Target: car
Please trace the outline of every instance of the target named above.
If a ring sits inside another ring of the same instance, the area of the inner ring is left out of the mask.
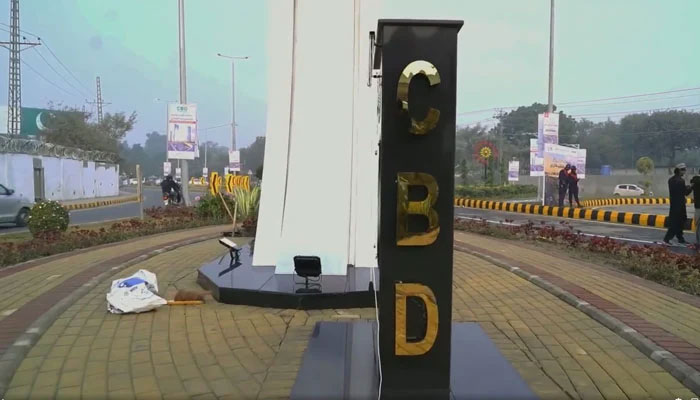
[[[620,184],[615,187],[613,194],[615,196],[641,196],[645,194],[645,190],[637,185],[633,184]]]
[[[136,178],[132,178],[129,180],[129,184],[132,185],[136,185],[138,184],[138,180]]]
[[[28,222],[30,209],[32,208],[33,202],[29,199],[4,186],[5,185],[0,184],[0,223],[13,223],[19,226],[26,226]]]

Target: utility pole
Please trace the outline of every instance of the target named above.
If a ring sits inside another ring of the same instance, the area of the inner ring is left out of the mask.
[[[100,78],[98,75],[96,78],[96,101],[92,102],[85,102],[88,104],[93,104],[97,105],[97,118],[98,124],[101,124],[103,119],[103,105],[107,105],[112,103],[104,102],[101,91],[101,83]]]
[[[554,51],[554,6],[555,0],[550,0],[550,35],[549,58],[549,71],[548,94],[548,113],[553,113],[553,69],[554,61],[553,63]],[[538,198],[541,199],[541,202],[544,206],[545,200],[545,181],[546,177],[543,176],[539,181],[538,188]]]
[[[550,37],[549,60],[549,78],[548,101],[548,113],[553,113],[553,65],[554,43],[554,20],[555,16],[554,11],[554,4],[555,0],[550,0]]]
[[[179,32],[179,77],[180,99],[181,104],[187,104],[186,75],[185,37],[184,3],[184,0],[178,0],[179,24],[178,22]],[[188,160],[182,160],[181,169],[183,196],[185,201],[185,205],[189,206],[191,204],[189,194],[189,183]]]
[[[217,56],[224,58],[227,58],[231,60],[231,69],[232,91],[232,116],[231,151],[235,151],[237,149],[236,140],[236,130],[235,107],[235,60],[245,60],[249,58],[248,56],[228,56],[217,52]]]
[[[21,130],[21,71],[20,67],[21,63],[20,52],[24,50],[42,44],[38,42],[27,42],[25,37],[20,38],[20,29],[19,0],[10,0],[10,38],[8,42],[0,42],[1,45],[10,51],[9,60],[8,108],[8,135],[19,135]]]

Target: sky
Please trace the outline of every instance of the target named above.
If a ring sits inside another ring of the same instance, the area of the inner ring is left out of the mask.
[[[143,143],[148,132],[165,130],[167,102],[179,99],[177,0],[21,0],[21,29],[41,37],[45,45],[22,52],[23,107],[44,107],[50,102],[94,110],[85,100],[95,101],[95,77],[100,75],[106,113],[137,111],[139,121],[127,138],[128,143]],[[697,39],[700,35],[700,1],[694,0],[555,0],[554,104],[695,88],[700,88],[700,51]],[[380,0],[381,18],[464,19],[459,36],[458,61],[458,124],[491,123],[494,109],[548,101],[549,0]],[[267,14],[276,2],[292,0],[186,0],[186,45],[188,102],[197,103],[201,138],[229,145],[230,133],[231,112],[231,61],[216,57],[217,53],[251,58],[236,62],[236,111],[238,147],[246,146],[265,133],[266,105],[266,40]],[[624,112],[686,106],[700,110],[700,89],[651,96],[592,103],[561,105],[560,110],[596,121],[621,118]],[[0,94],[7,94],[8,51],[0,52]],[[9,24],[9,0],[5,0],[0,13],[0,23]],[[8,40],[7,25],[0,25],[0,40]],[[6,96],[0,104],[7,105]]]

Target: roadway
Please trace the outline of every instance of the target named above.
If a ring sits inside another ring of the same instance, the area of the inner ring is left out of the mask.
[[[139,216],[139,204],[133,202],[95,208],[69,211],[70,221],[70,225],[82,225],[92,223],[113,221],[123,219],[131,218]],[[144,187],[144,209],[154,207],[163,206],[161,191],[159,187]],[[10,233],[26,232],[28,228],[18,228],[11,225],[6,225],[2,224],[0,227],[0,235]],[[190,197],[193,201],[195,196],[202,195],[200,192],[191,192]],[[131,193],[135,193],[135,188],[128,187],[122,190]]]

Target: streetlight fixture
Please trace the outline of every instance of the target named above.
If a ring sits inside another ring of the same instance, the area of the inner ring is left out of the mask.
[[[231,151],[236,151],[236,131],[235,110],[235,60],[246,60],[250,58],[247,56],[230,56],[219,53],[217,53],[217,56],[231,60],[232,84],[232,121],[231,125],[232,129],[231,147]]]

